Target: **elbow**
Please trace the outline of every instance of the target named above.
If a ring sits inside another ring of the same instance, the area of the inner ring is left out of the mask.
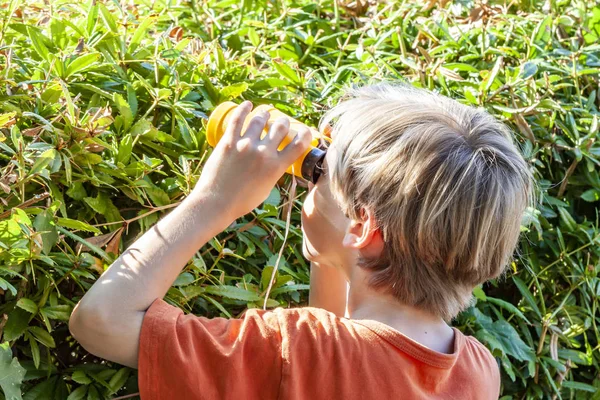
[[[85,317],[85,311],[82,310],[81,303],[78,303],[73,310],[70,316],[69,321],[69,330],[73,338],[80,342],[82,337],[85,331],[83,318]]]
[[[111,311],[109,307],[105,307],[97,302],[90,301],[84,297],[75,307],[69,319],[69,329],[73,338],[88,352],[98,357],[137,369],[137,363],[139,336],[144,313],[140,315]]]
[[[69,330],[74,339],[76,339],[84,349],[93,354],[98,355],[98,344],[101,343],[101,339],[105,334],[108,323],[107,317],[101,313],[101,307],[97,307],[87,304],[84,299],[76,305],[69,319]]]

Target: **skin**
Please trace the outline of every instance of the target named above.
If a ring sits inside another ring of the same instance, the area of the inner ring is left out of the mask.
[[[436,351],[449,354],[453,352],[454,332],[442,318],[413,307],[399,303],[393,297],[370,288],[368,284],[368,272],[356,266],[358,255],[368,258],[377,257],[382,251],[384,244],[380,231],[376,229],[374,215],[370,210],[363,210],[361,220],[352,220],[346,217],[335,201],[330,188],[330,177],[327,173],[327,167],[337,156],[331,147],[325,159],[325,175],[320,178],[316,185],[311,185],[302,210],[303,250],[304,256],[311,261],[311,282],[309,306],[324,308],[341,316],[346,316],[353,319],[379,321],[391,327],[412,339]]]
[[[235,219],[248,213],[261,204],[284,172],[310,145],[310,130],[303,130],[283,151],[276,150],[289,129],[289,121],[284,118],[274,122],[267,136],[261,140],[260,134],[266,125],[268,115],[255,115],[241,137],[242,124],[252,107],[251,102],[243,102],[235,111],[227,130],[205,165],[198,183],[191,193],[181,204],[138,239],[106,270],[75,307],[69,322],[70,331],[85,349],[94,355],[137,369],[140,331],[146,311],[157,298],[162,298],[190,259],[203,245],[230,225]],[[310,304],[350,318],[375,320],[386,324],[434,350],[448,353],[452,352],[453,332],[442,319],[398,303],[387,296],[372,290],[366,284],[366,272],[356,267],[356,258],[359,254],[374,256],[382,250],[383,242],[373,223],[372,214],[366,210],[359,222],[345,217],[334,201],[329,190],[329,177],[325,174],[311,189],[306,199],[302,215],[304,236],[303,252],[311,262],[311,281]],[[334,152],[328,152],[326,164],[335,156]]]

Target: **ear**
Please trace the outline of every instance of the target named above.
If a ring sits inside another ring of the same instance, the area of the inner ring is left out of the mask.
[[[374,215],[370,210],[362,209],[360,219],[358,220],[351,220],[343,240],[343,245],[348,248],[359,250],[364,257],[377,257],[383,249],[384,242],[381,231],[377,227],[376,221]]]

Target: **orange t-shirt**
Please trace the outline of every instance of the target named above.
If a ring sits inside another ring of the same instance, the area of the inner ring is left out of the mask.
[[[328,399],[358,400],[381,399],[498,399],[500,382],[498,365],[488,350],[474,338],[463,334],[455,328],[454,354],[438,353],[414,341],[383,323],[372,321],[340,318],[327,311],[316,308],[275,309],[271,311],[248,310],[241,319],[207,318],[186,314],[158,298],[147,311],[141,331],[139,354],[139,385],[142,400],[232,399],[237,400],[297,399],[302,400]]]

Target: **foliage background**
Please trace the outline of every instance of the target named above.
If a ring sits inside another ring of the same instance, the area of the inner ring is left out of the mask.
[[[268,103],[314,126],[323,110],[335,104],[344,84],[403,79],[487,110],[512,126],[538,180],[540,203],[524,220],[520,257],[504,278],[475,289],[476,305],[459,316],[453,324],[489,346],[501,366],[503,399],[579,398],[600,399],[599,311],[600,283],[598,208],[600,196],[598,125],[600,54],[600,7],[591,0],[525,0],[518,2],[453,0],[365,2],[233,0],[179,1],[0,1],[0,344],[0,399],[101,399],[133,395],[138,391],[135,372],[96,358],[84,351],[69,335],[67,321],[73,306],[115,256],[188,193],[199,175],[208,150],[204,135],[204,118],[218,103],[229,99]],[[267,301],[269,307],[303,305],[307,299],[308,267],[300,251],[299,213],[302,192],[292,193],[289,177],[284,177],[267,202],[200,249],[168,293],[167,300],[189,312],[207,316],[237,317],[246,307],[261,307],[278,252],[283,251],[276,282]],[[286,204],[293,203],[290,233],[285,241]]]

